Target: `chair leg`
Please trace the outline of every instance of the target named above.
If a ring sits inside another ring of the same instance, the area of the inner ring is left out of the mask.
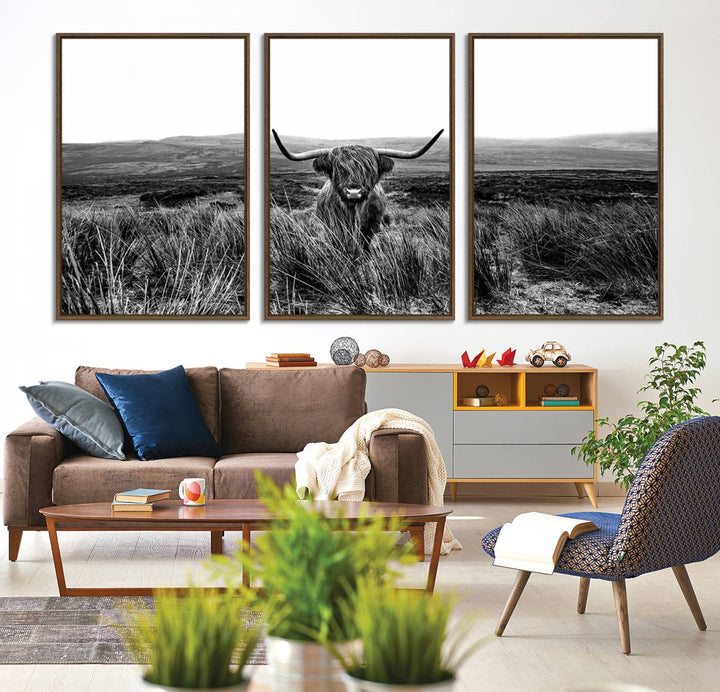
[[[619,629],[622,651],[625,655],[629,655],[631,651],[627,599],[626,584],[624,579],[612,582],[612,586]]]
[[[590,583],[590,578],[585,578],[581,577],[580,579],[578,595],[577,607],[577,611],[580,615],[585,613]]]
[[[502,636],[506,626],[526,585],[531,573],[528,571],[519,571],[516,580],[495,631],[495,636]]]
[[[705,631],[707,627],[700,607],[692,585],[687,571],[684,565],[671,567],[687,603],[690,609],[698,627],[701,631]]]
[[[18,556],[21,541],[23,532],[23,528],[12,527],[8,527],[9,539],[9,561],[16,561]]]

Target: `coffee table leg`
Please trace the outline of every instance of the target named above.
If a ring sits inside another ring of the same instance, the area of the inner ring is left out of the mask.
[[[57,534],[55,523],[54,519],[47,518],[46,521],[51,548],[58,586],[60,596],[63,597],[68,595]]]
[[[248,552],[251,546],[251,525],[247,523],[243,524],[242,537],[242,549],[244,553]],[[242,584],[249,587],[250,583],[249,574],[245,568],[243,568],[242,577]]]
[[[220,555],[223,553],[223,539],[224,531],[211,531],[211,554],[215,554]]]
[[[447,518],[443,516],[437,519],[436,524],[435,533],[426,588],[429,593],[433,593],[437,574],[445,524]]]

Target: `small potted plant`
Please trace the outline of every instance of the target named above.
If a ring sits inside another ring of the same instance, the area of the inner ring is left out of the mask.
[[[359,588],[354,606],[354,617],[359,643],[349,654],[337,650],[328,642],[329,647],[340,661],[345,671],[344,679],[347,692],[449,692],[453,689],[459,667],[483,642],[473,638],[474,619],[466,618],[453,626],[452,635],[449,630],[449,621],[455,602],[451,597],[396,589],[390,584],[364,580]]]
[[[267,531],[258,533],[254,547],[245,552],[237,551],[233,557],[213,556],[214,575],[224,577],[226,583],[237,583],[244,569],[248,570],[252,580],[262,580],[263,589],[260,598],[267,623],[267,661],[272,692],[334,692],[343,689],[340,664],[320,642],[331,642],[339,648],[356,637],[354,619],[350,605],[355,599],[359,580],[364,577],[384,582],[396,573],[389,569],[390,560],[411,561],[409,545],[398,550],[396,532],[402,529],[400,522],[370,516],[353,526],[342,515],[342,503],[338,503],[332,517],[327,516],[310,502],[299,500],[294,488],[289,485],[282,491],[270,480],[257,474],[259,495],[276,517]]]
[[[186,595],[178,596],[172,590],[155,592],[154,610],[143,606],[129,606],[125,620],[118,628],[126,646],[136,662],[148,666],[142,680],[148,688],[168,690],[245,690],[250,682],[243,677],[243,669],[261,637],[261,622],[246,626],[248,601],[232,589],[221,591],[191,587]]]

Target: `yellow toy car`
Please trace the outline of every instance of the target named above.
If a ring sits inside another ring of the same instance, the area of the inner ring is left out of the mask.
[[[555,366],[563,368],[572,358],[563,345],[555,341],[547,341],[538,349],[531,349],[526,357],[526,361],[538,368],[543,366],[546,361],[551,361]]]

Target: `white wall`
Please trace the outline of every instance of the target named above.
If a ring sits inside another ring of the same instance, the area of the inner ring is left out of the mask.
[[[702,338],[708,344],[710,365],[703,381],[706,405],[720,393],[720,329],[717,312],[719,240],[718,225],[718,179],[720,104],[720,4],[713,0],[502,0],[317,0],[213,1],[171,0],[0,0],[0,109],[2,144],[0,149],[2,334],[3,366],[0,370],[0,431],[8,431],[32,413],[16,386],[44,379],[72,379],[76,364],[155,368],[212,364],[237,368],[274,350],[308,350],[327,361],[329,344],[337,335],[352,334],[364,349],[378,346],[396,362],[456,362],[464,349],[517,347],[523,356],[528,347],[549,338],[565,342],[576,361],[599,367],[601,413],[615,417],[632,408],[652,346],[664,340],[687,342]],[[665,32],[665,321],[467,322],[466,50],[468,32]],[[54,33],[59,32],[109,32],[251,32],[251,318],[249,322],[54,322],[54,142]],[[456,32],[456,320],[452,322],[263,322],[263,32],[267,31]]]

